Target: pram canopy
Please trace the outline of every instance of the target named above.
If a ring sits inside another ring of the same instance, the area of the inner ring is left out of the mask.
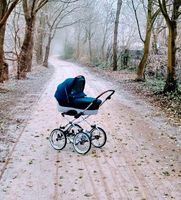
[[[79,109],[79,110],[83,110],[87,108],[88,107],[87,111],[88,110],[98,110],[99,106],[100,106],[102,101],[100,99],[96,99],[91,97],[87,97],[85,93],[84,94],[85,82],[85,77],[83,76],[78,76],[74,78],[69,78],[65,80],[65,81],[58,85],[57,89],[54,96],[58,102],[59,105],[63,107]],[[90,107],[88,106],[92,103],[93,103]]]

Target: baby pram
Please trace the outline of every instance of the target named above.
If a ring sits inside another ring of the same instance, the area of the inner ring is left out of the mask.
[[[67,139],[72,143],[74,148],[78,153],[82,154],[86,154],[90,149],[92,145],[99,148],[105,145],[107,138],[105,131],[101,128],[96,126],[97,125],[92,125],[86,120],[89,116],[97,114],[100,107],[105,102],[111,98],[115,91],[113,90],[108,90],[102,93],[95,98],[89,97],[84,93],[85,81],[84,76],[76,76],[78,77],[66,79],[63,83],[59,84],[55,93],[55,97],[57,101],[57,107],[59,112],[61,112],[62,116],[68,120],[68,122],[65,126],[61,126],[58,128],[52,131],[49,138],[50,142],[54,149],[61,150],[65,147],[67,143]],[[87,122],[90,125],[91,129],[90,131],[86,131],[78,124],[83,121]],[[66,115],[73,116],[74,118],[73,120],[69,121],[66,117]],[[76,122],[81,117],[82,121]],[[103,96],[107,93],[109,95]],[[100,98],[104,96],[103,100]]]

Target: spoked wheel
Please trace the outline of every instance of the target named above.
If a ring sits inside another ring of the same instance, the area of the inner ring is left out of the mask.
[[[73,143],[74,138],[76,134],[83,130],[81,126],[77,124],[73,124],[68,128],[67,133],[68,131],[68,139],[71,140],[69,141]]]
[[[54,149],[59,150],[61,150],[66,146],[67,140],[66,136],[62,130],[58,129],[54,129],[51,133],[49,139],[50,143]]]
[[[73,144],[75,151],[79,153],[80,154],[85,154],[90,150],[91,146],[91,142],[90,138],[87,133],[85,133],[81,131],[82,132],[77,133],[74,138]]]
[[[106,141],[107,141],[107,137],[105,132],[102,128],[98,127],[94,128],[90,131],[91,135],[91,141],[92,145],[96,147],[96,148],[100,148],[105,145]]]

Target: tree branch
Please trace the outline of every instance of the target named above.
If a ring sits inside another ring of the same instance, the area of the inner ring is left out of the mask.
[[[159,6],[162,13],[165,18],[165,19],[168,25],[169,24],[170,25],[171,24],[171,20],[170,19],[167,11],[166,4],[165,0],[162,0],[162,3],[161,0],[158,0]]]
[[[78,21],[75,21],[71,23],[65,24],[61,26],[58,26],[54,29],[62,29],[69,26],[73,25],[79,22],[80,22],[80,20],[76,20]]]
[[[18,0],[14,0],[11,4],[9,8],[8,10],[7,8],[7,10],[3,17],[0,21],[0,28],[5,24],[8,18],[12,11],[18,3],[20,1]]]
[[[156,10],[154,14],[153,14],[151,18],[151,22],[150,27],[152,28],[153,25],[157,17],[160,12],[160,9]]]
[[[23,7],[25,19],[26,21],[31,17],[30,14],[28,6],[28,4],[27,0],[23,0]]]
[[[142,36],[141,33],[139,22],[137,14],[137,11],[134,4],[133,0],[131,0],[134,13],[135,16],[138,29],[138,32],[141,40],[144,44],[145,41]]]
[[[66,0],[68,1],[59,0],[59,2],[66,3],[74,3],[80,0]],[[49,2],[54,1],[56,0],[48,0]]]
[[[43,0],[39,1],[39,4],[38,4],[36,9],[35,12],[36,13],[46,4],[48,3],[48,0]]]

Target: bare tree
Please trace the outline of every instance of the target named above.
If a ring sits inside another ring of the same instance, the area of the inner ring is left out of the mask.
[[[83,39],[84,50],[84,54],[88,54],[85,56],[88,57],[88,62],[91,63],[93,62],[93,58],[94,50],[93,44],[95,44],[93,40],[95,36],[96,32],[96,30],[98,22],[97,7],[99,7],[98,1],[97,0],[93,1],[87,1],[89,0],[85,1],[87,2],[83,10],[83,13],[81,13],[84,19],[81,25],[82,31],[84,35],[82,41]]]
[[[111,29],[112,31],[113,19],[113,9],[112,9],[114,1],[111,1],[111,3],[110,0],[106,1],[103,5],[103,9],[102,14],[100,13],[101,16],[103,16],[102,23],[102,36],[101,53],[101,57],[102,61],[104,61],[106,56],[105,53],[106,44],[108,40]]]
[[[115,20],[114,31],[113,46],[113,71],[116,71],[117,69],[117,42],[118,32],[119,18],[122,5],[122,0],[118,0],[117,3],[116,17]]]
[[[87,42],[88,40],[89,57],[90,64],[92,61],[92,56],[93,58],[92,53],[92,39],[95,33],[93,30],[92,26],[94,22],[94,21],[93,17],[92,19],[90,19],[85,27],[86,39]]]
[[[136,8],[133,0],[131,0],[132,2],[133,9],[135,14],[136,22],[137,22],[138,30],[140,38],[144,45],[143,55],[141,60],[138,66],[137,75],[136,81],[143,81],[145,80],[145,76],[144,73],[146,64],[148,59],[150,47],[150,43],[152,30],[154,22],[160,11],[158,8],[155,12],[154,9],[154,0],[148,0],[148,4],[146,7],[144,4],[144,6],[146,9],[147,14],[146,31],[145,38],[142,37],[140,27],[138,18],[137,14],[137,10]]]
[[[63,3],[54,4],[50,9],[50,5],[49,8],[49,10],[50,12],[46,19],[47,23],[47,33],[48,37],[47,38],[47,42],[45,50],[45,54],[43,64],[43,66],[48,67],[48,60],[50,52],[50,49],[51,43],[56,33],[56,31],[72,25],[80,21],[80,19],[71,20],[73,19],[69,18],[71,19],[68,19],[71,14],[76,11],[79,7],[80,6],[74,6],[73,3],[77,1],[74,1],[69,0],[66,2],[61,2]],[[53,9],[53,13],[52,11]],[[66,18],[66,22],[65,20]]]
[[[0,20],[0,28],[2,28],[5,24],[9,16],[13,10],[20,0],[9,1],[5,0],[1,0],[0,2],[0,6],[1,10],[0,8],[1,13]]]
[[[75,52],[76,50],[75,54],[75,58],[78,60],[80,57],[80,53],[81,49],[80,51],[81,36],[81,22],[79,22],[75,28],[76,38],[76,47]]]
[[[180,11],[181,5],[181,1],[179,0],[168,1],[164,0],[158,0],[159,6],[164,17],[166,21],[169,33],[168,38],[168,59],[167,72],[167,76],[166,83],[164,88],[164,92],[172,92],[176,91],[178,87],[177,83],[176,70],[176,54],[177,46],[176,48],[177,31],[177,27],[178,19],[181,14],[181,9]],[[170,7],[171,5],[171,11],[167,10],[168,6]]]
[[[36,21],[37,21],[36,28],[36,35],[35,44],[36,60],[37,64],[39,64],[39,65],[43,63],[43,59],[44,53],[43,49],[46,36],[46,14],[48,11],[47,12],[47,7],[45,6],[42,10]]]
[[[0,82],[2,82],[8,79],[8,66],[6,62],[5,64],[4,57],[4,40],[6,27],[6,23],[9,16],[17,4],[18,4],[19,0],[10,1],[4,0],[3,1],[1,0],[0,3]]]
[[[21,6],[19,5],[18,7],[17,5],[10,17],[8,21],[6,31],[6,35],[5,40],[6,38],[5,49],[5,60],[11,61],[15,63],[16,64],[18,60],[19,53],[21,48],[21,42],[22,44],[21,36],[23,36],[21,29],[24,23],[23,16],[22,18]]]
[[[27,0],[23,0],[23,7],[26,25],[25,32],[24,40],[22,45],[21,50],[19,57],[18,64],[18,70],[17,75],[18,79],[22,79],[26,78],[26,76],[27,72],[31,71],[32,61],[33,51],[34,41],[33,36],[34,38],[34,31],[36,16],[37,12],[49,1],[47,0],[30,0],[32,1]]]

